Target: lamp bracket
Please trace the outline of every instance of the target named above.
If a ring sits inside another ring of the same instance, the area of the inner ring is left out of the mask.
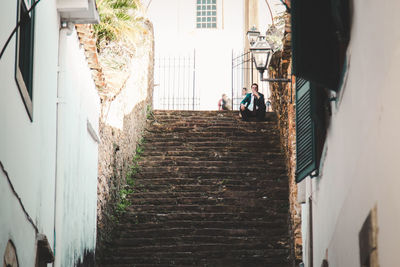
[[[260,81],[271,82],[292,82],[292,79],[290,78],[271,78],[273,79],[268,78],[264,78],[263,76],[263,72],[260,72],[261,75],[260,80]],[[291,74],[290,77],[292,76]]]
[[[272,82],[291,82],[292,80],[293,79],[280,78],[270,79],[266,78],[268,79],[261,79],[261,81]]]

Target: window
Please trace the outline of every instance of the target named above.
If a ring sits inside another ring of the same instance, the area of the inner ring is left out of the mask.
[[[296,78],[296,157],[297,161],[296,168],[296,182],[299,182],[309,175],[313,176],[318,174],[318,170],[326,135],[326,130],[329,122],[330,114],[328,94],[327,90],[309,81],[300,78]]]
[[[345,62],[346,49],[350,39],[350,33],[352,13],[352,0],[332,0],[330,1],[292,1],[291,13],[292,23],[292,38],[293,73],[297,76],[313,82],[335,91],[339,90],[340,82],[343,75],[343,65]]]
[[[27,111],[31,120],[32,120],[33,110],[32,100],[33,94],[33,54],[34,32],[34,9],[29,14],[28,11],[32,0],[20,0],[18,3],[18,9],[17,22],[22,21],[17,32],[16,45],[15,79],[24,102]]]
[[[195,0],[197,1],[196,8],[196,28],[216,28],[217,26],[217,15],[216,13],[217,9],[216,0]]]
[[[333,0],[329,1],[292,1],[291,11],[292,25],[292,53],[293,71],[297,79],[296,84],[297,88],[296,104],[297,158],[296,181],[299,182],[309,175],[313,176],[318,174],[319,164],[325,140],[326,130],[328,126],[331,113],[329,101],[329,90],[338,91],[342,83],[347,63],[345,59],[346,51],[351,36],[352,0]]]

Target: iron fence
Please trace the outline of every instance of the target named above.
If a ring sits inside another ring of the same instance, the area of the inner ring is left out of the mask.
[[[242,88],[251,82],[250,85],[253,81],[253,76],[254,70],[253,72],[252,56],[250,52],[246,52],[241,54],[235,54],[232,50],[232,89],[231,93],[232,105],[233,110],[238,110],[240,105],[241,100],[243,99]]]
[[[153,103],[154,109],[171,110],[198,110],[200,106],[200,100],[199,95],[196,90],[195,81],[195,69],[196,71],[195,50],[192,55],[180,56],[160,56],[155,59],[155,76],[154,74],[155,84],[153,98]]]

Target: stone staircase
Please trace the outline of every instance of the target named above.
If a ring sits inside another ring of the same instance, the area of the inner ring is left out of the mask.
[[[145,136],[146,142],[143,147],[143,153],[139,162],[140,170],[135,177],[134,193],[128,196],[131,203],[126,213],[119,220],[115,237],[109,247],[107,256],[99,266],[129,267],[140,266],[294,266],[289,262],[288,227],[288,182],[283,155],[280,146],[275,114],[269,113],[265,122],[242,122],[238,117],[238,112],[224,111],[154,111],[154,120],[150,121]]]

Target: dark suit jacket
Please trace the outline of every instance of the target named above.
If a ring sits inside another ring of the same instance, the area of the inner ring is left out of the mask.
[[[257,97],[254,97],[254,103],[258,108],[260,110],[265,110],[266,108],[264,99],[264,95],[261,93],[257,93],[261,96],[260,97],[258,100]],[[249,105],[251,101],[251,97],[252,93],[247,93],[245,97],[241,102],[242,105],[243,103],[246,107],[246,109]]]

